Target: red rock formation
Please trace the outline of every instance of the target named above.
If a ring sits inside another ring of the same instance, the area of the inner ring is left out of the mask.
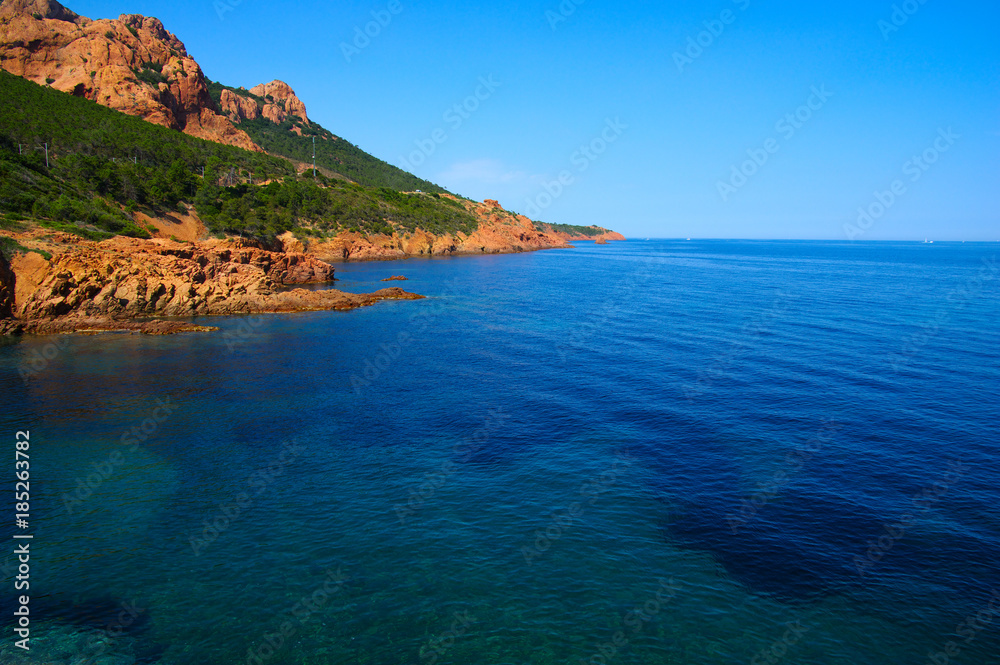
[[[220,103],[220,110],[229,117],[231,121],[237,124],[245,119],[249,120],[253,120],[260,117],[260,110],[256,101],[250,98],[239,95],[228,89],[224,89],[221,94]]]
[[[200,67],[187,53],[184,44],[165,29],[158,19],[134,15],[122,15],[117,19],[90,20],[72,12],[53,0],[4,0],[0,8],[0,67],[14,74],[56,89],[93,100],[103,105],[194,136],[255,151],[261,151],[245,133],[216,111]],[[165,79],[160,83],[143,82],[137,77],[144,69],[157,73]]]
[[[299,116],[304,123],[309,123],[304,103],[295,94],[289,84],[276,80],[266,84],[260,84],[250,89],[252,94],[265,98],[268,102],[261,111],[263,115],[276,124],[281,124],[288,116]]]
[[[19,279],[11,312],[0,319],[0,333],[21,332],[61,332],[86,329],[174,332],[192,327],[136,324],[132,319],[159,316],[217,315],[353,308],[370,305],[381,299],[415,299],[421,297],[393,287],[370,294],[348,294],[336,290],[314,291],[302,289],[284,290],[281,286],[333,280],[334,267],[305,254],[271,252],[230,240],[190,244],[161,240],[150,241],[119,237],[98,243],[61,237],[67,241],[47,263],[36,254],[18,255],[11,266]],[[4,262],[0,262],[0,297],[9,302],[14,283],[3,274]]]
[[[556,236],[566,241],[572,240],[581,241],[625,241],[626,237],[617,232],[611,231],[602,227],[594,226],[588,227],[601,232],[593,235],[585,235],[581,233],[572,234],[564,231],[555,231],[549,224],[542,224],[543,228],[547,229],[546,233]],[[606,242],[602,242],[598,244],[606,244]]]
[[[472,234],[436,235],[417,229],[410,233],[395,233],[391,235],[365,235],[357,233],[342,233],[330,240],[309,244],[308,253],[326,260],[390,260],[413,256],[508,253],[569,247],[565,240],[557,234],[538,231],[530,219],[504,210],[497,201],[491,200],[480,203],[462,200],[464,206],[479,222],[479,226]],[[440,196],[461,200],[448,194]]]

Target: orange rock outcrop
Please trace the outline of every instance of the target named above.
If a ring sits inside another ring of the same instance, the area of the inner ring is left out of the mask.
[[[333,280],[334,267],[309,255],[267,251],[232,240],[213,240],[198,244],[178,243],[166,240],[142,240],[120,237],[98,243],[65,237],[62,249],[47,262],[35,253],[17,255],[11,263],[17,281],[11,315],[0,317],[0,333],[133,329],[151,332],[172,332],[190,328],[190,324],[145,326],[133,320],[144,317],[218,315],[355,308],[370,305],[382,299],[413,299],[421,297],[396,288],[380,290],[372,294],[350,294],[335,290],[282,289],[284,286]],[[11,290],[0,263],[0,298],[7,298]]]
[[[291,87],[285,82],[278,80],[265,84],[260,84],[250,89],[250,93],[268,100],[261,111],[264,116],[276,124],[280,124],[290,116],[297,116],[305,123],[309,123],[305,105],[295,94]]]
[[[602,227],[592,226],[590,228],[600,232],[592,235],[585,235],[581,233],[570,234],[564,231],[557,231],[547,224],[542,224],[543,228],[547,229],[547,233],[554,235],[567,241],[571,240],[582,241],[593,241],[597,244],[607,244],[607,241],[625,241],[626,237],[617,232],[611,231]]]
[[[200,67],[188,54],[184,45],[155,18],[123,14],[117,19],[92,20],[78,15],[53,0],[4,0],[0,7],[0,66],[11,73],[65,92],[90,99],[100,104],[197,137],[256,151],[262,151],[246,134],[216,110]]]
[[[471,234],[464,233],[435,235],[417,228],[414,232],[367,236],[357,233],[342,233],[330,240],[311,243],[306,250],[310,253],[325,260],[389,260],[415,256],[512,253],[537,250],[569,247],[565,239],[557,234],[538,231],[530,218],[506,211],[496,200],[488,200],[482,203],[461,200],[465,207],[479,222],[478,228]],[[447,194],[441,195],[456,200],[460,200]]]
[[[221,94],[220,103],[220,110],[229,117],[232,122],[237,123],[245,119],[249,120],[253,120],[260,117],[260,110],[256,101],[250,98],[239,95],[228,89],[224,89]]]

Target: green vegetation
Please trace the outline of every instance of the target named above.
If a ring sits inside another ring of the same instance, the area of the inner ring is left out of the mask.
[[[213,231],[270,236],[290,230],[335,233],[341,231],[390,234],[394,231],[411,232],[418,227],[432,233],[471,233],[478,225],[477,221],[460,206],[448,205],[448,199],[439,200],[419,194],[405,194],[386,188],[375,189],[320,176],[315,183],[312,178],[287,177],[282,181],[260,186],[244,184],[228,187],[205,185],[198,193],[195,204],[200,216]],[[213,163],[206,172],[206,180],[215,179],[217,165]]]
[[[536,221],[534,224],[537,231],[545,232],[550,229],[554,232],[563,232],[575,235],[581,235],[589,237],[597,236],[608,232],[608,230],[600,227],[572,225],[568,224],[549,224]]]
[[[239,126],[259,145],[270,153],[301,162],[312,163],[313,137],[316,136],[316,160],[317,166],[330,170],[364,186],[373,187],[385,187],[399,191],[422,191],[432,193],[445,193],[445,189],[402,170],[371,155],[313,122],[304,123],[297,117],[290,118],[283,124],[277,125],[262,117],[252,121],[243,121]],[[266,100],[247,91],[208,81],[209,93],[218,104],[223,90],[227,89],[245,98],[254,100],[261,108]],[[300,137],[291,130],[296,127],[303,133]]]
[[[45,225],[98,239],[114,234],[148,237],[146,230],[137,226],[128,213],[141,206],[156,210],[175,207],[182,198],[192,199],[201,180],[193,174],[214,157],[237,171],[252,171],[260,177],[280,177],[294,172],[287,161],[194,138],[100,106],[96,103],[38,85],[0,70],[0,146],[0,212],[13,212],[40,220]],[[50,167],[46,167],[44,144],[47,142]]]
[[[19,231],[24,229],[24,225],[18,221],[18,216],[10,213],[0,218],[0,255],[9,261],[12,257],[14,253],[25,253],[30,251],[34,251],[48,260],[51,258],[51,254],[42,250],[32,250],[23,246],[13,238],[2,234],[3,230]]]
[[[162,65],[150,62],[145,62],[140,69],[133,69],[139,81],[155,86],[161,83],[169,83],[167,77],[162,74]]]
[[[292,165],[284,159],[197,139],[0,71],[0,187],[0,211],[34,219],[43,225],[99,240],[115,234],[149,238],[148,230],[133,221],[131,213],[140,208],[154,215],[177,210],[182,201],[192,202],[211,231],[268,236],[291,230],[314,234],[348,229],[370,233],[406,232],[418,227],[433,233],[472,232],[478,224],[460,203],[429,194],[405,194],[388,187],[373,188],[325,178],[297,177]],[[48,143],[49,166],[42,147]]]
[[[30,249],[25,247],[12,238],[7,236],[0,235],[0,253],[6,260],[10,261],[15,253],[23,253],[34,252],[40,255],[47,260],[52,258],[51,253],[37,249]]]

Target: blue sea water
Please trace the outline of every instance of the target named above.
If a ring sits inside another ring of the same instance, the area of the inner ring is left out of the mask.
[[[996,244],[695,241],[652,240],[526,254],[340,265],[338,289],[367,293],[396,273],[427,300],[385,302],[362,310],[197,320],[222,328],[218,333],[168,336],[86,335],[8,339],[0,349],[0,429],[12,473],[15,432],[30,430],[32,653],[12,647],[13,546],[0,550],[5,603],[0,663],[320,664],[680,664],[721,663],[853,664],[1000,663],[1000,464],[996,455],[1000,408],[1000,307]]]

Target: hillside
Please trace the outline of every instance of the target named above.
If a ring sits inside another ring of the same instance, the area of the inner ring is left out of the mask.
[[[206,141],[105,108],[93,102],[38,85],[0,70],[0,163],[0,211],[12,218],[29,218],[88,237],[103,237],[102,233],[145,237],[148,231],[135,225],[130,211],[143,206],[164,210],[175,207],[181,199],[193,200],[202,179],[194,174],[207,164],[223,164],[242,173],[254,171],[262,176],[281,177],[294,173],[290,165],[284,160],[218,143]]]
[[[133,14],[95,21],[72,12],[53,0],[4,0],[0,5],[0,88],[5,102],[0,112],[0,168],[7,177],[0,185],[0,211],[93,238],[114,233],[142,237],[155,229],[156,219],[175,212],[188,216],[192,204],[200,218],[192,224],[215,233],[268,238],[293,230],[301,237],[327,238],[344,232],[405,238],[419,230],[432,235],[453,236],[459,247],[482,221],[491,222],[494,209],[453,197],[442,188],[377,159],[309,119],[305,105],[288,85],[278,80],[246,90],[208,81],[181,41],[156,19]],[[517,233],[505,231],[482,245],[482,251],[512,251],[536,233],[549,234],[556,246],[569,237],[591,237],[589,229],[559,230],[527,223]],[[320,176],[300,178],[314,152]],[[99,107],[113,108],[146,121],[140,123]],[[223,150],[217,143],[244,149]]]
[[[312,162],[312,136],[317,136],[317,164],[364,186],[443,193],[445,189],[412,175],[373,156],[308,119],[304,105],[284,82],[276,81],[244,91],[207,80],[197,62],[187,52],[185,45],[155,18],[123,13],[118,19],[93,20],[78,15],[53,0],[4,0],[0,6],[0,68],[16,75],[190,135],[254,151],[264,151],[302,162]]]
[[[446,189],[411,174],[368,154],[356,146],[308,119],[305,106],[288,85],[278,80],[246,90],[209,81],[208,88],[213,100],[232,122],[247,133],[255,143],[271,154],[283,156],[295,161],[311,164],[315,140],[316,163],[318,167],[368,187],[385,187],[399,191],[420,191],[434,193],[444,193]]]
[[[621,234],[599,226],[588,226],[535,222],[535,227],[538,231],[558,236],[568,240],[591,240],[598,241],[617,240],[621,241],[626,239]]]
[[[413,254],[499,252],[562,246],[567,238],[593,234],[592,228],[572,227],[574,233],[543,227],[503,210],[496,201],[480,204],[439,193],[403,193],[387,188],[373,188],[335,179],[295,175],[295,168],[285,159],[194,138],[0,71],[0,94],[6,102],[0,108],[0,208],[8,226],[29,218],[42,225],[97,240],[116,234],[147,238],[153,227],[138,224],[138,212],[155,219],[193,206],[209,232],[256,237],[266,241],[289,231],[324,248],[321,253],[330,258],[388,258]],[[477,235],[482,223],[490,226]],[[348,233],[349,242],[337,237]]]
[[[146,238],[147,230],[134,223],[132,212],[140,210],[153,217],[176,210],[182,202],[193,203],[204,224],[213,232],[270,237],[292,230],[309,235],[335,234],[341,231],[384,233],[421,229],[434,233],[470,233],[478,222],[459,201],[434,195],[409,195],[385,188],[370,188],[338,180],[295,176],[295,169],[287,160],[191,137],[0,71],[0,157],[0,211],[12,219],[36,219],[43,225],[98,239],[112,233]]]

